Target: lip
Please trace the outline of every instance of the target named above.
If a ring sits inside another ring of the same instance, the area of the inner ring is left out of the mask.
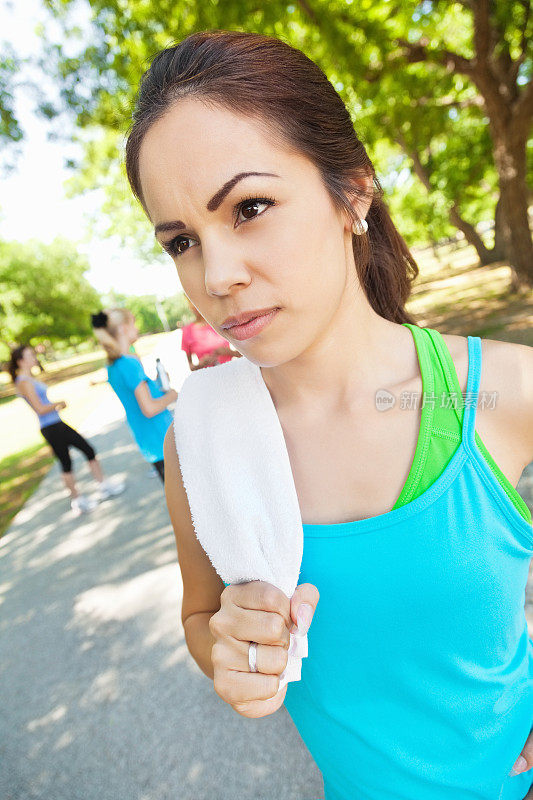
[[[253,318],[249,321],[240,325],[236,325],[229,328],[227,332],[230,337],[239,340],[243,340],[251,338],[255,336],[265,328],[277,314],[280,309],[278,308],[273,308],[267,313],[257,317]]]
[[[276,307],[269,307],[267,308],[252,310],[240,314],[236,316],[231,316],[226,318],[221,325],[221,328],[228,329],[236,326],[240,326],[255,318],[268,314],[273,311]]]

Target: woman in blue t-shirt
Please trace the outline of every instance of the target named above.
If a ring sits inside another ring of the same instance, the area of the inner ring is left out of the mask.
[[[145,459],[153,464],[162,480],[164,479],[163,445],[165,434],[173,419],[167,407],[177,399],[177,392],[173,389],[163,392],[155,382],[147,376],[139,358],[130,352],[131,345],[138,339],[139,333],[133,313],[124,308],[114,308],[91,315],[95,336],[106,352],[109,360],[108,371],[108,380],[124,407],[128,424],[139,448]]]

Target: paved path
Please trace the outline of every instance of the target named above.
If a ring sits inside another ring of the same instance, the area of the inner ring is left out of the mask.
[[[267,800],[313,800],[323,796],[321,776],[284,707],[272,716],[253,721],[241,717],[219,698],[186,649],[180,618],[181,582],[174,540],[159,479],[149,477],[149,468],[139,455],[122,420],[114,420],[91,437],[100,454],[106,473],[128,478],[128,488],[121,496],[108,500],[88,516],[72,519],[55,465],[0,542],[0,799],[7,800],[220,800],[263,798]],[[76,451],[74,458],[82,487],[92,490],[88,470]],[[112,421],[112,405],[102,412]]]

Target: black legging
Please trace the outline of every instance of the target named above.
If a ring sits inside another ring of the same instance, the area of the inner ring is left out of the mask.
[[[69,451],[69,447],[74,446],[86,455],[87,460],[91,461],[95,458],[96,452],[86,439],[75,430],[62,421],[60,421],[41,428],[41,432],[43,436],[50,445],[55,454],[61,463],[62,471],[68,473],[72,472],[72,464]]]
[[[158,460],[160,461],[152,462],[153,465],[156,469],[162,482],[164,483],[164,460]]]

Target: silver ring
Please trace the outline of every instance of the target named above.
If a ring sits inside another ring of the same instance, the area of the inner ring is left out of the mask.
[[[258,672],[257,665],[257,642],[250,642],[249,646],[248,657],[250,672],[255,673],[253,672]]]

